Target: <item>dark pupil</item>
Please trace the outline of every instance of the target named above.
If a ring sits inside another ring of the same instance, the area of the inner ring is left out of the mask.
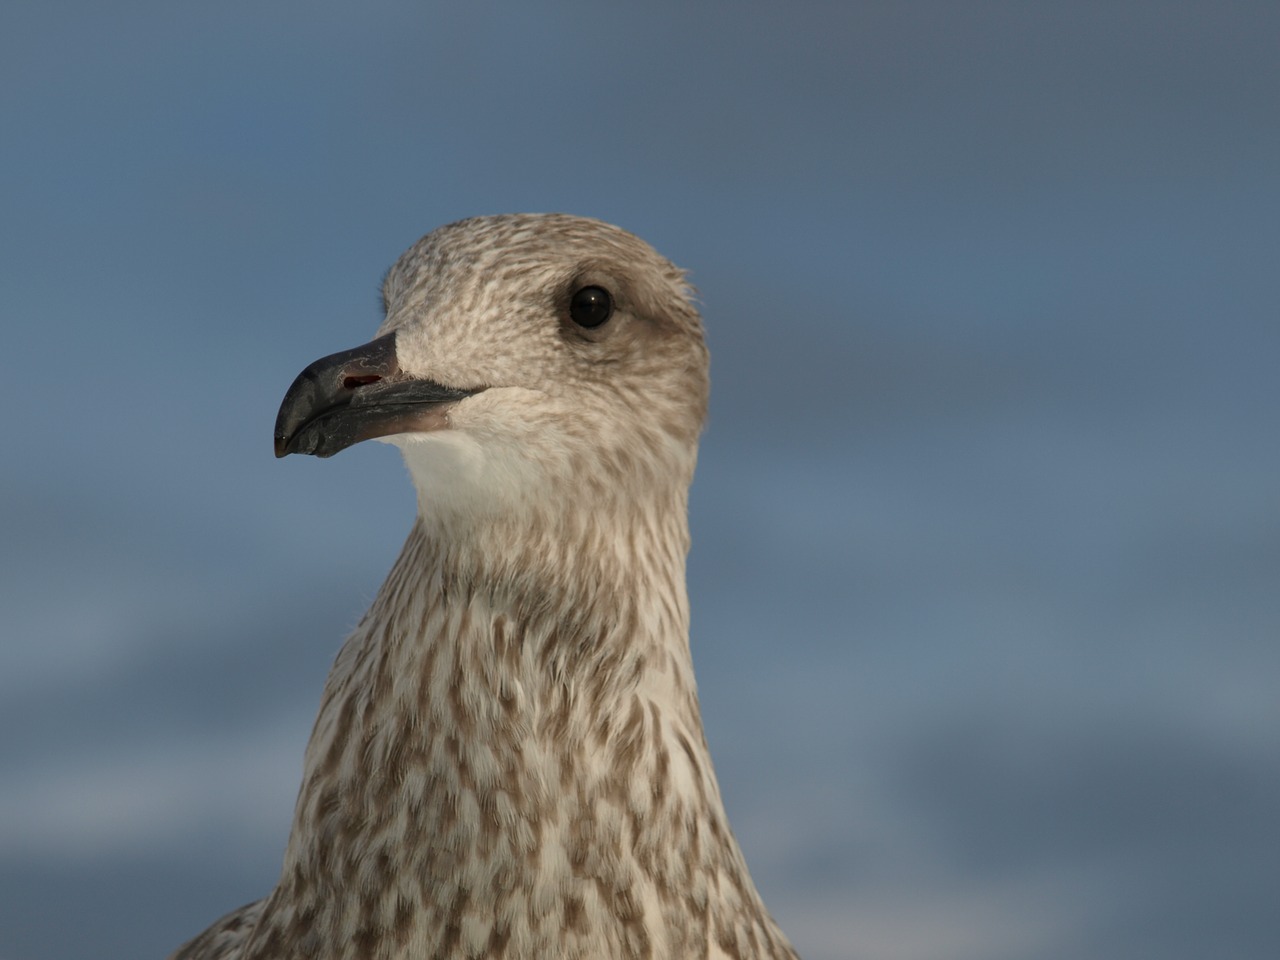
[[[596,286],[589,286],[578,290],[573,296],[570,308],[571,318],[578,325],[589,328],[599,326],[608,319],[612,311],[612,304],[608,291]]]

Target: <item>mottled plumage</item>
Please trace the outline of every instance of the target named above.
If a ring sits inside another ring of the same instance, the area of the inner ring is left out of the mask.
[[[312,736],[281,877],[269,896],[226,917],[173,955],[181,960],[273,958],[778,958],[795,956],[759,899],[726,818],[704,738],[689,651],[684,559],[689,546],[686,503],[708,396],[707,355],[700,322],[681,272],[632,235],[597,221],[558,215],[521,215],[468,220],[438,229],[407,251],[385,279],[386,321],[363,361],[377,371],[329,362],[324,399],[290,400],[311,385],[294,385],[281,416],[277,450],[310,452],[297,437],[351,417],[365,398],[434,382],[462,399],[405,402],[355,436],[380,436],[401,447],[418,491],[419,514],[398,560],[369,611],[337,655]],[[609,291],[614,311],[598,328],[575,325],[569,305],[574,292],[590,285]],[[402,431],[407,408],[418,427]]]

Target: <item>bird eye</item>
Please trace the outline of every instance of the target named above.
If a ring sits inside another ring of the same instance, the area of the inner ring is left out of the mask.
[[[598,286],[588,286],[580,289],[574,293],[570,303],[570,316],[575,323],[584,328],[596,328],[609,319],[613,310],[613,301],[607,290]]]

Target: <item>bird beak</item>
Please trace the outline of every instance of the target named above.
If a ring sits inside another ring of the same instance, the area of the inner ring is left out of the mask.
[[[486,389],[455,389],[427,379],[409,377],[399,369],[394,332],[356,348],[331,355],[311,363],[294,381],[282,401],[274,429],[275,454],[278,458],[294,453],[328,457],[360,441],[399,433],[440,429],[447,425],[446,412],[448,405]]]

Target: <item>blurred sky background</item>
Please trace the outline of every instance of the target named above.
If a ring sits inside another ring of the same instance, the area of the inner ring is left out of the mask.
[[[418,235],[461,216],[523,210],[579,212],[624,225],[690,271],[700,290],[713,351],[713,410],[692,499],[694,647],[706,724],[734,825],[766,900],[807,960],[1273,959],[1280,931],[1280,7],[1272,3],[518,3],[6,2],[0,12],[0,300],[4,326],[0,503],[0,960],[155,958],[275,883],[311,722],[331,658],[392,564],[415,505],[396,450],[368,443],[328,461],[272,458],[271,429],[281,395],[303,365],[373,334],[381,274]]]

